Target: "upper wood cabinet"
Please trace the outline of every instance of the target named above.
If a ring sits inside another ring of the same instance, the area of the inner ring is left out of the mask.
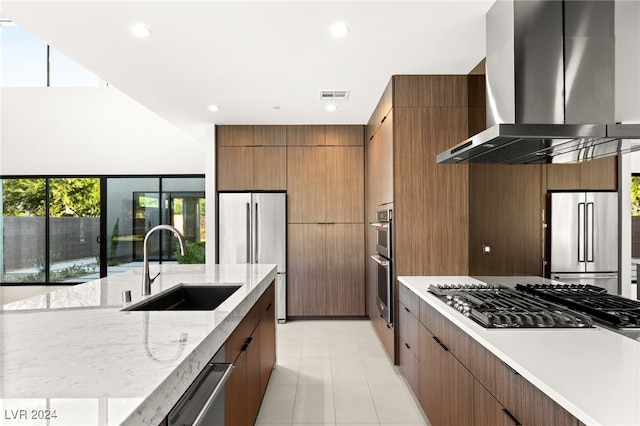
[[[229,126],[216,126],[216,142],[218,147],[223,146],[252,146],[254,143],[254,127],[250,125],[231,125]]]
[[[575,164],[550,164],[546,166],[547,178],[547,190],[618,190],[617,177],[617,156],[603,158],[586,161]]]
[[[286,190],[286,126],[217,126],[217,190]]]
[[[223,147],[218,147],[217,156],[217,184],[218,190],[286,190],[286,147],[259,147],[255,146],[239,147]]]
[[[287,146],[317,146],[326,144],[326,130],[325,126],[317,125],[301,125],[297,126],[289,126],[287,129]]]
[[[287,157],[288,223],[362,223],[364,210],[364,171],[363,148],[356,146],[332,146],[316,147],[289,147]]]
[[[287,126],[279,125],[255,125],[254,128],[253,145],[258,146],[286,146],[287,140]]]
[[[335,126],[326,126],[325,144],[329,146],[362,146],[364,143],[364,130],[363,126],[357,125],[337,125]]]

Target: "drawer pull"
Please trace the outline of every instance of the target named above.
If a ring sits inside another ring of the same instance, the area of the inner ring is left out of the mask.
[[[411,349],[411,348],[409,344],[405,342],[404,345],[405,345],[407,349]]]
[[[519,373],[506,363],[504,361],[500,360],[503,365],[511,372],[516,375],[520,375]]]
[[[502,410],[510,419],[516,426],[522,426],[522,424],[508,409],[504,408]]]
[[[243,351],[243,352],[247,350],[249,346],[253,339],[252,337],[248,337],[246,341],[242,347],[241,351]]]
[[[405,311],[411,313],[411,312],[405,305],[404,309]]]
[[[266,309],[266,311],[269,311],[271,309],[272,305],[272,303],[269,303],[269,304]]]
[[[439,340],[436,336],[432,336],[432,337],[441,348],[445,351],[449,351],[448,347]]]

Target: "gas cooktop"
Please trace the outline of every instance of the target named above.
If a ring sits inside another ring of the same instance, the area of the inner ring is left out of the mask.
[[[589,316],[573,310],[563,305],[539,298],[523,292],[499,285],[465,284],[461,285],[451,284],[430,285],[428,290],[452,307],[486,328],[593,328],[593,322]]]
[[[561,304],[573,309],[590,315],[598,322],[619,329],[640,329],[640,302],[620,296],[607,293],[605,289],[590,285],[566,284],[518,284],[515,289],[531,294],[548,301]]]

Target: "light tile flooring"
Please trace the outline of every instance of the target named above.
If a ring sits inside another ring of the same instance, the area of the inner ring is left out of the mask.
[[[368,426],[373,425],[415,426],[428,424],[398,369],[391,364],[370,322],[363,320],[343,321],[291,321],[277,326],[277,364],[272,375],[255,425],[273,426],[350,425]]]

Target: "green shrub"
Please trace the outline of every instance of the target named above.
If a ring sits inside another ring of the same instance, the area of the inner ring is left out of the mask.
[[[187,250],[187,254],[183,256],[180,252],[180,248],[178,244],[176,244],[176,250],[173,252],[179,264],[205,264],[205,242],[196,242],[186,241],[185,244]]]

